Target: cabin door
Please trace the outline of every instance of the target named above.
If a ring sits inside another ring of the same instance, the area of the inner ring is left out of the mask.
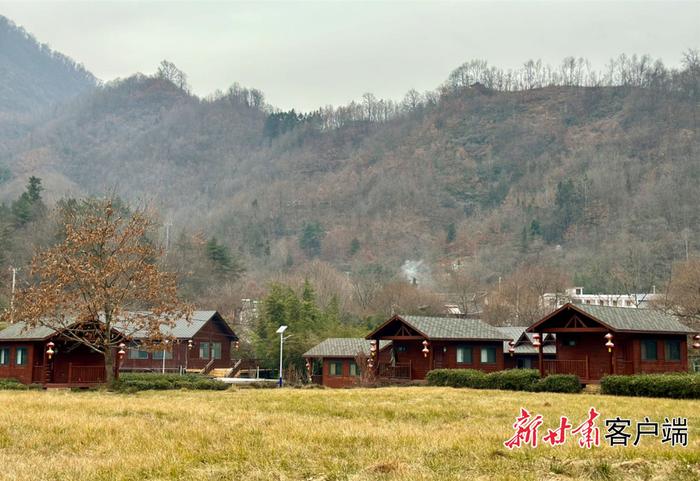
[[[436,349],[433,355],[433,369],[439,369],[443,368],[444,360],[444,353],[442,348],[438,348],[440,349]]]

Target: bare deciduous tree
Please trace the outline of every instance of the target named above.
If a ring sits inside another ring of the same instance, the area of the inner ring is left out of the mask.
[[[84,201],[79,208],[66,213],[64,241],[34,256],[31,267],[31,285],[17,293],[15,319],[26,323],[28,327],[44,326],[57,330],[67,339],[79,343],[104,356],[107,381],[112,383],[114,372],[113,350],[121,342],[138,332],[140,337],[152,342],[163,342],[176,319],[191,316],[191,307],[177,299],[175,275],[161,271],[157,264],[161,251],[146,237],[153,223],[142,210],[131,214],[117,207],[112,199]]]

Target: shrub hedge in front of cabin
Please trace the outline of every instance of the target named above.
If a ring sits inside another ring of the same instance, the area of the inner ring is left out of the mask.
[[[540,379],[538,370],[530,369],[513,369],[488,373],[470,369],[440,369],[430,371],[427,375],[428,384],[435,386],[464,387],[479,389],[495,389],[525,391],[577,393],[581,391],[582,387],[579,378],[574,375],[553,375]]]
[[[604,394],[647,397],[659,397],[685,399],[700,399],[700,374],[682,373],[673,373],[669,374],[612,375],[604,376],[601,381],[601,392]]]
[[[37,389],[41,389],[43,386],[35,384],[27,385],[22,383],[15,379],[9,378],[7,379],[0,379],[0,390],[18,390]]]
[[[118,382],[115,382],[114,389],[121,392],[133,392],[147,390],[175,390],[179,389],[202,390],[227,390],[231,385],[197,374],[183,374],[185,375],[173,374],[139,373],[121,373]]]

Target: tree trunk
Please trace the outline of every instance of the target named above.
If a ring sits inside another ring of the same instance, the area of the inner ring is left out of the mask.
[[[114,359],[111,347],[107,346],[105,349],[104,357],[105,363],[105,378],[108,386],[112,387],[115,381],[115,370]]]

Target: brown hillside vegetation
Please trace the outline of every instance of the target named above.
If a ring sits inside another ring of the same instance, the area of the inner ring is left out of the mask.
[[[358,104],[301,115],[277,112],[265,105],[260,91],[235,87],[202,100],[161,75],[139,75],[112,83],[66,106],[0,154],[0,163],[11,172],[2,190],[7,199],[18,195],[30,172],[45,179],[47,198],[115,190],[124,198],[151,201],[172,224],[172,238],[201,232],[221,238],[226,247],[241,255],[250,273],[275,271],[318,258],[346,271],[379,264],[394,273],[406,259],[424,259],[434,266],[443,259],[466,258],[478,263],[490,282],[528,260],[544,259],[567,268],[576,282],[590,290],[609,289],[611,266],[623,261],[641,273],[636,284],[642,290],[667,280],[672,262],[685,257],[685,239],[690,239],[690,251],[697,250],[700,163],[698,159],[699,64],[696,53],[690,52],[681,72],[624,57],[618,74],[606,82],[585,80],[564,64],[560,74],[526,83],[527,65],[514,86],[502,72],[488,69],[472,76],[473,63],[464,64],[439,91],[411,95],[400,105],[365,95]]]

